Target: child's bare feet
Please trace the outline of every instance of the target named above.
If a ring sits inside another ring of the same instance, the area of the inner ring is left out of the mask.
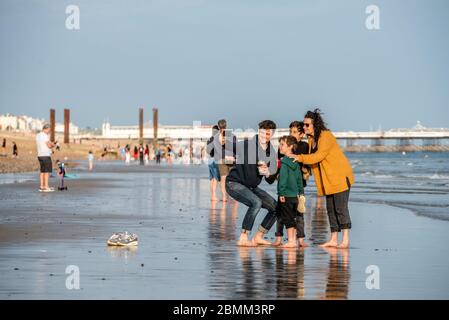
[[[282,237],[277,236],[275,239],[275,240],[272,244],[272,246],[280,246],[282,243]]]
[[[290,241],[286,242],[286,243],[282,245],[282,248],[296,248],[297,246],[297,245],[296,241]]]
[[[305,248],[310,246],[305,242],[304,243],[304,239],[302,238],[300,238],[298,242],[299,246],[300,247]]]

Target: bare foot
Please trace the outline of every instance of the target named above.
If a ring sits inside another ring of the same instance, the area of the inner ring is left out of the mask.
[[[215,201],[213,202],[218,201],[218,198],[214,197],[210,199],[212,200],[210,201]]]
[[[304,240],[299,240],[298,242],[300,247],[304,248],[309,247],[309,244],[305,243]]]
[[[349,247],[349,242],[343,242],[337,245],[338,250],[339,249],[348,249]]]
[[[282,244],[282,248],[296,248],[297,246],[297,245],[296,241],[289,241],[283,245]]]
[[[237,246],[246,247],[250,247],[255,246],[255,245],[252,240],[245,239],[241,239],[237,242]]]
[[[280,237],[276,237],[276,240],[270,245],[275,246],[280,246],[282,243],[282,238]]]
[[[226,202],[227,202],[227,198],[225,197],[223,197],[221,201]]]
[[[337,247],[338,244],[336,243],[338,242],[330,241],[328,242],[327,242],[323,244],[322,244],[319,246],[325,248],[330,247]]]
[[[271,242],[268,241],[260,237],[255,237],[253,240],[254,244],[257,245],[271,245]]]

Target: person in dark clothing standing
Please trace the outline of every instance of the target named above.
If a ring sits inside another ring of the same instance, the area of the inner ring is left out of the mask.
[[[303,218],[298,224],[297,214],[298,202],[298,196],[303,194],[302,175],[298,163],[293,161],[290,157],[294,154],[294,149],[297,144],[297,140],[292,136],[284,136],[279,139],[280,144],[279,148],[285,156],[282,158],[277,189],[279,198],[278,205],[278,222],[280,221],[286,227],[288,235],[288,242],[282,246],[285,248],[293,248],[297,247],[297,230],[304,232],[304,222]],[[300,245],[304,243],[304,235],[300,239]]]
[[[296,139],[296,144],[293,150],[293,155],[305,154],[309,154],[309,147],[307,142],[302,141],[305,135],[303,126],[303,122],[299,121],[292,121],[289,126],[289,131],[290,135]],[[278,220],[277,223],[275,237],[276,235],[275,242],[272,244],[275,246],[281,245],[282,241],[284,226],[283,222]],[[305,188],[307,184],[307,179],[309,178],[311,170],[309,166],[305,166],[301,163],[299,163],[300,168],[303,178],[303,188]],[[304,216],[299,216],[297,222],[298,222],[297,229],[297,238],[301,239],[305,237],[304,232],[304,228],[300,224]],[[307,246],[302,240],[299,246]],[[278,152],[279,159],[283,157],[279,150]]]
[[[144,154],[145,150],[142,143],[141,145],[140,143],[139,151],[139,155],[140,165],[144,165]]]
[[[269,184],[274,183],[277,166],[277,154],[270,141],[276,128],[276,124],[270,120],[266,120],[259,123],[259,133],[255,135],[252,139],[246,139],[238,143],[236,149],[236,164],[230,171],[226,179],[226,190],[231,197],[237,201],[247,205],[248,209],[242,223],[242,230],[237,245],[242,246],[269,245],[272,243],[262,238],[270,229],[276,220],[276,209],[277,203],[275,199],[265,191],[258,187],[264,177]],[[248,239],[256,217],[261,208],[269,210],[256,234],[252,240]]]
[[[217,185],[220,181],[220,175],[219,170],[214,158],[215,155],[214,140],[216,136],[219,131],[218,125],[214,125],[212,128],[212,135],[208,141],[207,140],[207,145],[206,150],[210,157],[208,160],[209,175],[210,185],[211,197],[211,201],[218,201],[216,194]],[[225,190],[222,191],[225,192]]]
[[[13,144],[13,157],[16,158],[18,157],[18,148],[16,143],[14,141]]]

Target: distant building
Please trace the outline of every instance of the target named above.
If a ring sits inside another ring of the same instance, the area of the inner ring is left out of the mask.
[[[44,119],[37,119],[24,115],[20,116],[16,116],[11,114],[7,114],[3,115],[0,115],[0,131],[23,132],[36,132],[41,130],[43,126],[46,122]],[[72,136],[78,134],[79,130],[78,126],[72,123],[70,123],[69,131]],[[60,123],[55,123],[55,133],[64,133],[64,125]]]
[[[70,136],[71,135],[77,135],[79,132],[79,127],[74,124],[70,122],[69,129]],[[64,132],[64,124],[60,123],[56,123],[55,126],[55,133],[59,133],[63,134]]]
[[[210,125],[163,125],[159,124],[157,133],[158,139],[184,139],[188,138],[199,139],[207,139],[211,136],[212,126]],[[109,122],[104,122],[102,126],[102,137],[110,139],[139,139],[139,125],[129,126],[111,126]],[[154,132],[152,123],[150,122],[144,124],[143,137],[146,139],[150,139],[154,138]]]
[[[0,130],[4,131],[25,132],[33,132],[41,130],[45,121],[42,119],[35,119],[31,117],[23,115],[21,116],[16,116],[9,114],[0,115]]]

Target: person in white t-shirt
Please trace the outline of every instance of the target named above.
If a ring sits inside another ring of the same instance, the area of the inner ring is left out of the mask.
[[[40,165],[40,185],[39,192],[53,192],[54,188],[49,187],[48,182],[50,173],[52,172],[52,159],[51,161],[52,149],[56,145],[50,141],[50,135],[49,137],[50,127],[48,124],[44,124],[42,131],[36,136],[37,154]]]

